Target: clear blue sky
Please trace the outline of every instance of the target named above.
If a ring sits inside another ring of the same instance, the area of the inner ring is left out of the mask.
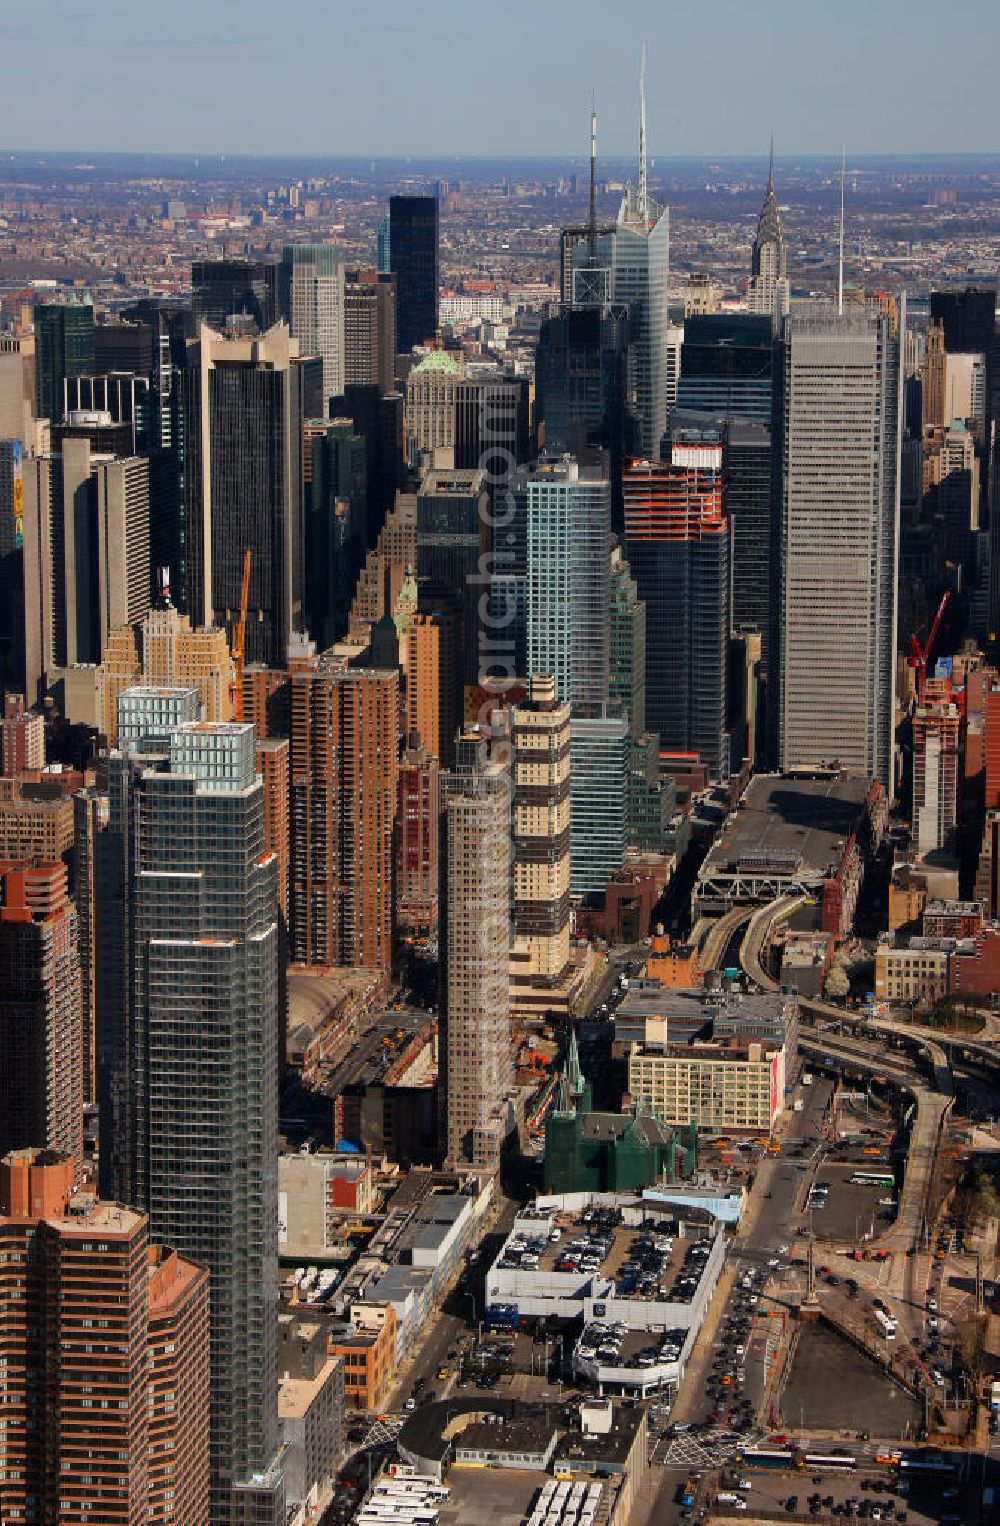
[[[0,12],[0,49],[5,59],[0,111],[0,146],[10,148],[331,154],[573,154],[586,151],[589,90],[597,89],[602,151],[620,155],[634,148],[639,44],[646,40],[650,152],[657,156],[755,152],[773,129],[778,154],[832,152],[845,139],[850,153],[1000,151],[997,78],[1000,55],[1000,2],[989,0],[728,0],[702,5],[663,0],[237,0],[5,0]]]

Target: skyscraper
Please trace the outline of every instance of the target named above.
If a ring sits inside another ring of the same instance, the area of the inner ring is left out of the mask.
[[[396,331],[396,283],[393,274],[365,268],[347,273],[344,298],[344,385],[375,385],[383,395],[394,390],[397,346]]]
[[[571,458],[542,462],[518,476],[515,491],[526,495],[527,657],[529,672],[552,675],[558,700],[570,701],[576,712],[596,713],[608,700],[609,630],[610,485],[597,469],[583,468]]]
[[[626,550],[638,591],[646,606],[646,723],[667,749],[696,752],[707,766],[711,780],[724,780],[730,771],[726,730],[727,658],[729,631],[729,529],[723,506],[722,447],[717,439],[675,441],[669,465],[633,462],[624,479]]]
[[[461,639],[460,684],[473,685],[478,682],[480,669],[480,600],[489,588],[488,560],[491,547],[491,517],[485,475],[479,470],[430,470],[422,480],[417,498],[417,577],[441,586],[452,594],[461,609]]]
[[[297,344],[284,324],[277,324],[261,337],[227,338],[203,326],[196,343],[189,347],[187,368],[182,372],[185,446],[184,497],[186,602],[193,624],[225,623],[230,637],[239,606],[245,548],[252,550],[245,659],[282,666],[290,633],[302,622],[303,558],[300,467],[303,414]]]
[[[93,373],[95,368],[93,306],[88,301],[69,304],[36,304],[34,310],[35,350],[36,416],[57,423],[63,419],[63,384],[65,379]]]
[[[397,922],[399,929],[420,937],[429,937],[437,927],[439,884],[439,762],[411,735],[400,757],[397,823]]]
[[[639,165],[638,183],[626,188],[612,238],[611,261],[611,294],[613,302],[627,305],[631,324],[633,403],[637,424],[639,448],[644,455],[656,458],[667,422],[668,366],[669,210],[648,194],[645,131],[645,94],[641,87]],[[600,253],[598,263],[605,263]]]
[[[621,548],[616,546],[612,551],[610,573],[609,646],[609,712],[626,716],[633,738],[642,735],[646,727],[646,609]]]
[[[98,680],[98,701],[101,732],[110,747],[117,744],[118,694],[137,685],[197,688],[202,720],[227,722],[232,716],[233,663],[223,630],[217,627],[192,629],[190,620],[171,604],[168,585],[159,606],[149,609],[137,627],[125,626],[111,631],[102,660]]]
[[[346,380],[345,363],[345,277],[342,252],[333,244],[297,244],[284,247],[278,275],[280,309],[302,356],[319,356],[322,363],[323,415],[328,414],[330,397],[342,392]]]
[[[341,637],[347,630],[350,606],[364,554],[367,528],[367,453],[364,440],[356,434],[349,418],[305,420],[303,473],[305,489],[305,624],[323,650]]]
[[[685,321],[677,395],[677,408],[706,411],[726,417],[736,415],[770,425],[773,399],[774,351],[773,321],[769,316],[740,313],[722,313],[692,317]]]
[[[438,197],[424,195],[395,195],[390,198],[389,258],[391,271],[396,276],[397,298],[397,344],[400,353],[408,353],[415,345],[436,339],[438,325],[439,263]]]
[[[197,699],[194,691],[139,689],[120,696],[119,741],[109,760],[110,825],[100,840],[98,875],[98,1044],[101,1081],[101,1172],[115,1197],[147,1211],[152,1233],[210,1271],[211,1309],[211,1446],[213,1523],[236,1523],[240,1485],[270,1468],[277,1451],[277,1145],[279,941],[275,858],[265,852],[263,785],[255,771],[253,727],[245,724],[171,722]],[[270,1490],[278,1509],[281,1488]]]
[[[250,320],[262,334],[271,328],[278,318],[277,287],[277,266],[272,262],[235,258],[223,258],[218,260],[198,261],[192,265],[192,305],[196,324],[207,324],[211,329],[223,330],[232,318],[242,316]]]
[[[546,991],[550,992],[565,978],[570,954],[570,705],[556,699],[554,680],[545,674],[531,678],[529,698],[514,707],[511,718],[514,798],[514,941],[511,953],[512,994],[516,1006],[535,1015],[546,1012]]]
[[[782,769],[839,761],[848,771],[879,778],[887,788],[892,781],[901,408],[900,345],[887,316],[853,308],[842,313],[819,305],[786,318],[782,335],[778,438],[775,443],[779,475],[779,594],[775,604],[771,659],[777,663],[779,688],[770,712],[777,728],[777,759]]]
[[[773,150],[772,146],[766,192],[752,249],[751,276],[748,292],[748,305],[750,313],[781,316],[787,314],[789,305],[789,286],[787,276],[787,254],[774,183]]]
[[[447,1161],[497,1165],[512,1124],[510,1101],[513,1079],[509,983],[510,915],[510,780],[501,762],[490,760],[486,735],[474,727],[458,736],[454,769],[440,775],[441,829],[439,919],[441,1013],[439,1047],[439,1103],[443,1152]]]
[[[77,1526],[98,1520],[108,1526],[135,1526],[148,1521],[204,1526],[209,1523],[208,1418],[209,1352],[207,1271],[169,1249],[150,1244],[147,1216],[124,1205],[73,1192],[74,1162],[55,1151],[17,1150],[0,1161],[0,1285],[5,1423],[0,1440],[0,1516],[5,1521],[65,1522]]]
[[[622,305],[567,308],[542,322],[536,354],[536,420],[543,429],[544,449],[550,454],[570,453],[582,458],[587,450],[607,450],[615,523],[620,522],[621,475],[625,458],[634,449],[634,424],[629,408],[629,347],[631,328],[627,309]]]
[[[591,717],[573,717],[570,727],[570,887],[574,896],[601,897],[612,874],[623,866],[627,841],[630,745],[629,725],[625,717],[603,715]]]
[[[406,678],[406,732],[417,736],[420,742],[443,768],[451,765],[455,736],[462,718],[461,625],[456,601],[452,598],[434,599],[432,591],[422,596],[422,607],[409,619],[404,634]]]
[[[58,860],[0,860],[0,1075],[4,1087],[0,1118],[0,1156],[13,1149],[32,1147],[62,1152],[71,1157],[79,1171],[83,1153],[83,1074],[80,966],[77,912],[68,894],[66,865]]]

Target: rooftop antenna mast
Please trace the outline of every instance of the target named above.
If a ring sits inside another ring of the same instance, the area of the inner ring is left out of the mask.
[[[842,144],[842,157],[840,181],[840,210],[839,233],[838,279],[838,315],[843,316],[844,268],[844,242],[846,147]]]
[[[769,145],[769,160],[768,189],[773,192],[774,188],[774,138],[772,132],[770,136]]]
[[[589,261],[592,268],[597,266],[597,196],[596,179],[597,133],[596,99],[592,92],[591,130],[590,171],[589,232]]]
[[[644,82],[646,47],[644,42],[641,48],[640,80],[639,163],[638,212],[644,222],[648,220],[647,206],[648,202],[647,179],[645,93]]]

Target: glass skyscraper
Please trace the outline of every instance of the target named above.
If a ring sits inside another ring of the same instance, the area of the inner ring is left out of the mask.
[[[109,827],[101,837],[97,878],[99,955],[98,1038],[101,1074],[101,1190],[148,1212],[155,1236],[210,1271],[212,1520],[225,1526],[237,1521],[238,1486],[270,1468],[277,1451],[277,1151],[279,948],[276,859],[264,846],[264,787],[255,770],[253,727],[248,724],[169,721],[188,707],[192,691],[177,691],[135,690],[121,694],[119,732],[130,743],[109,757]]]
[[[729,621],[729,528],[723,509],[722,446],[718,439],[674,442],[670,464],[633,463],[624,480],[626,543],[629,566],[646,609],[646,724],[666,749],[695,752],[707,766],[711,780],[724,780],[729,774],[729,750],[726,730]]]
[[[573,895],[601,896],[611,875],[623,865],[627,840],[629,767],[631,743],[628,719],[623,716],[605,716],[573,717],[570,724],[570,888]]]
[[[34,308],[36,416],[57,423],[62,421],[64,414],[64,379],[93,374],[95,366],[94,311],[89,300],[81,303],[63,304],[36,304]]]
[[[284,247],[278,274],[280,308],[292,335],[298,341],[301,356],[319,356],[322,363],[323,414],[327,414],[330,398],[342,392],[345,382],[345,273],[341,251],[333,244],[303,244]]]
[[[417,344],[435,340],[438,325],[439,277],[438,200],[436,196],[397,195],[390,198],[389,225],[389,268],[397,277],[397,344],[400,353],[407,353]]]
[[[597,471],[583,468],[573,459],[543,461],[519,477],[516,491],[526,496],[526,616],[528,673],[550,674],[555,681],[557,699],[571,702],[575,713],[600,713],[608,698],[609,666],[610,485]]]

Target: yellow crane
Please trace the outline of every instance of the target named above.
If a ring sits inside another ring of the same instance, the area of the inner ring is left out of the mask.
[[[234,673],[231,689],[232,710],[235,721],[243,721],[243,679],[246,625],[248,608],[251,550],[248,546],[244,553],[241,593],[238,617],[234,626],[231,651]]]

